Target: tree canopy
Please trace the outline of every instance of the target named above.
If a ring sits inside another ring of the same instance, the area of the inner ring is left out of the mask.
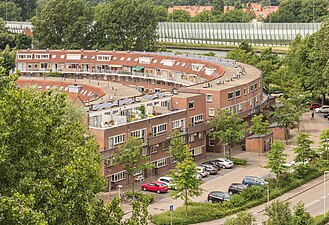
[[[158,10],[151,2],[142,0],[115,0],[108,3],[99,4],[95,10],[95,40],[94,47],[99,48],[122,50],[153,51],[157,40],[156,28],[157,30],[158,23],[161,17],[157,15]]]
[[[52,48],[56,49],[61,48],[72,49],[91,48],[91,43],[90,43],[92,32],[93,13],[90,5],[89,5],[83,0],[50,0],[38,15],[33,21],[34,29],[34,35],[35,43],[38,48]]]

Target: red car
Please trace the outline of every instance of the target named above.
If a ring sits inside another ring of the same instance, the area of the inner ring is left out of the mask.
[[[151,191],[159,193],[166,192],[168,192],[168,186],[164,183],[158,181],[154,181],[156,182],[145,183],[141,185],[141,187],[143,191]]]
[[[312,102],[309,107],[310,110],[317,109],[315,108],[320,108],[321,107],[319,103],[315,102]]]

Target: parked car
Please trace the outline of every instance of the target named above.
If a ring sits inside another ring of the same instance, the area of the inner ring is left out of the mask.
[[[239,193],[245,189],[246,187],[247,189],[247,186],[241,183],[233,183],[229,186],[228,191],[228,192],[230,195]]]
[[[316,107],[315,112],[320,113],[328,113],[329,111],[329,106],[326,105],[319,108],[317,108]]]
[[[324,118],[328,118],[329,120],[329,113],[324,113],[323,117],[324,115]]]
[[[218,161],[218,162],[221,166],[222,168],[226,169],[234,167],[234,165],[233,161],[227,158],[217,158],[216,161]]]
[[[283,96],[283,92],[281,91],[275,91],[271,93],[270,96],[275,97],[275,98]]]
[[[243,184],[247,186],[260,185],[264,185],[268,183],[266,182],[265,182],[263,178],[255,176],[247,176],[243,179],[242,184]]]
[[[222,167],[219,161],[215,160],[210,160],[202,163],[203,164],[207,164],[215,166],[219,171]]]
[[[310,103],[309,109],[312,110],[318,108],[320,108],[321,107],[319,103],[315,102],[311,102],[313,103]]]
[[[201,166],[197,166],[196,169],[197,169],[197,173],[201,175],[202,177],[206,177],[210,175],[211,174],[207,171],[206,170],[205,168]]]
[[[196,177],[199,181],[200,180],[202,179],[202,175],[201,174],[197,174]]]
[[[175,187],[173,183],[173,178],[169,177],[160,177],[159,176],[158,181],[163,183],[167,185],[169,188],[170,189],[175,189]]]
[[[150,191],[159,193],[163,193],[168,192],[168,187],[165,183],[157,181],[153,182],[145,183],[141,185],[141,189],[144,191]]]
[[[208,194],[208,196],[207,201],[213,203],[221,203],[225,201],[228,201],[230,198],[231,197],[229,193],[220,191],[213,191]]]
[[[218,168],[213,165],[209,164],[201,164],[200,166],[204,167],[206,170],[207,171],[211,174],[209,175],[214,175],[218,173],[219,169],[218,171]]]

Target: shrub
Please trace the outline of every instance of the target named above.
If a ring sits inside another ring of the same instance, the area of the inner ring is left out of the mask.
[[[154,200],[154,196],[151,194],[144,194],[139,192],[135,192],[135,199],[138,200],[144,197],[148,198],[150,203],[152,203]],[[129,198],[133,198],[133,196],[132,192],[128,191],[127,191],[123,194]]]
[[[231,160],[232,160],[235,165],[247,165],[247,160],[234,157],[226,157]]]

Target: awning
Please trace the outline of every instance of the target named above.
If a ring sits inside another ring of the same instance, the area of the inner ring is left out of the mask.
[[[135,71],[140,71],[144,69],[145,68],[141,66],[137,66],[132,69]]]
[[[118,68],[122,67],[122,65],[107,65],[110,67]]]

